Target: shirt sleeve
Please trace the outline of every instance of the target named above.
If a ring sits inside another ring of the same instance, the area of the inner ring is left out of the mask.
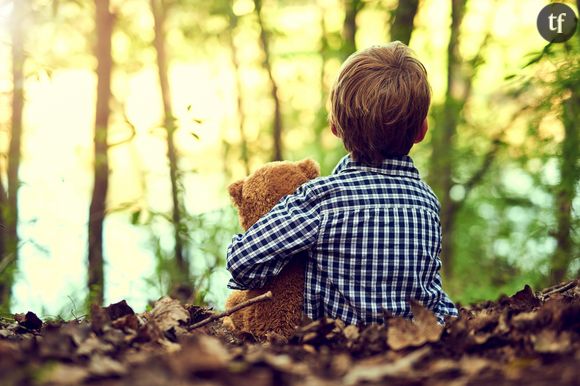
[[[317,237],[319,226],[319,204],[312,187],[304,184],[293,194],[286,196],[267,214],[258,221],[243,234],[235,235],[227,251],[226,267],[233,277],[227,285],[232,289],[251,289],[263,287],[269,278],[276,276],[290,260],[293,255],[312,247]]]

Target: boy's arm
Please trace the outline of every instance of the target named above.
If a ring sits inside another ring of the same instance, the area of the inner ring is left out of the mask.
[[[243,289],[262,288],[266,283],[267,279],[277,275],[295,254],[311,247],[316,239],[319,223],[318,202],[311,187],[302,186],[294,194],[286,196],[267,214],[247,230],[245,234],[236,235],[228,249],[226,267],[233,277],[227,287],[234,289]]]

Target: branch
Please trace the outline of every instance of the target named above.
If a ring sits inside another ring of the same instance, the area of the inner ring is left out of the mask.
[[[8,267],[11,263],[15,261],[15,257],[16,257],[14,253],[10,253],[6,255],[5,255],[3,259],[0,262],[0,274],[2,274]]]
[[[554,286],[550,287],[540,293],[543,297],[547,297],[556,293],[560,293],[565,292],[570,289],[574,288],[580,284],[580,281],[577,279],[571,281],[558,284]]]
[[[484,52],[488,45],[492,37],[494,16],[495,14],[491,13],[488,17],[487,24],[485,28],[485,34],[478,49],[476,54],[470,60],[459,60],[461,63],[461,67],[460,72],[463,83],[463,94],[459,99],[461,101],[461,106],[463,106],[470,96],[473,88],[473,81],[479,70],[480,65],[484,63]],[[458,29],[463,22],[465,14],[466,1],[457,5],[458,21],[459,24]],[[459,46],[459,41],[455,41],[456,45]],[[458,50],[460,48],[456,47],[454,48]]]
[[[465,198],[469,194],[472,189],[480,182],[491,166],[496,157],[500,147],[504,143],[501,138],[504,135],[500,134],[493,139],[492,142],[491,148],[484,157],[484,159],[481,166],[463,186],[465,190]]]
[[[486,32],[486,34],[478,50],[478,53],[468,61],[469,65],[468,69],[469,73],[466,76],[466,82],[463,100],[467,100],[470,96],[472,91],[473,85],[473,81],[478,72],[479,68],[485,60],[483,55],[484,51],[487,47],[491,39],[492,34],[491,33],[492,29],[489,27]]]
[[[268,292],[238,304],[230,309],[225,311],[221,313],[215,314],[189,327],[190,331],[208,324],[213,321],[230,315],[233,313],[257,303],[264,301],[269,301],[273,298],[271,290]]]
[[[123,109],[123,114],[125,123],[129,126],[130,130],[130,133],[128,137],[122,140],[115,143],[108,144],[109,149],[113,147],[121,145],[127,143],[131,141],[135,138],[136,134],[136,128],[129,118],[126,111],[124,110]]]
[[[132,201],[126,201],[121,203],[115,207],[109,208],[106,209],[103,218],[110,214],[118,212],[122,212],[133,207],[138,203],[139,199],[137,198]]]
[[[398,4],[392,14],[392,19],[390,29],[391,41],[395,41],[398,40],[407,45],[409,44],[414,27],[414,20],[418,10],[419,0],[399,0]]]
[[[501,129],[500,129],[491,142],[492,143],[491,147],[484,157],[482,164],[478,170],[463,184],[465,190],[465,194],[463,200],[454,203],[455,209],[459,209],[464,202],[466,201],[469,194],[472,190],[483,178],[490,168],[498,153],[501,146],[504,144],[503,137],[507,131],[522,114],[535,107],[528,105],[517,111],[511,118],[508,124],[507,124]]]
[[[0,177],[0,205],[4,205],[8,200],[7,190],[4,186],[1,175]],[[2,157],[0,157],[0,158],[4,158]],[[1,214],[0,216],[1,218]]]

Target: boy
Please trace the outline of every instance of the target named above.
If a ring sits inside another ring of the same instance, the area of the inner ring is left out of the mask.
[[[448,315],[457,316],[457,309],[441,288],[440,266],[441,231],[439,217],[440,205],[432,190],[422,181],[408,154],[413,144],[422,141],[428,128],[426,119],[430,102],[430,89],[425,68],[412,54],[409,48],[399,41],[383,46],[376,46],[353,54],[345,61],[331,92],[329,122],[332,133],[342,140],[349,154],[340,161],[331,176],[318,178],[303,185],[293,194],[285,197],[268,213],[242,235],[235,236],[228,250],[227,268],[233,276],[228,285],[232,289],[261,288],[270,277],[276,276],[293,256],[302,251],[308,251],[304,300],[304,314],[313,320],[325,316],[340,319],[349,324],[383,323],[385,311],[408,318],[412,317],[408,300],[415,299],[434,312],[441,324]]]

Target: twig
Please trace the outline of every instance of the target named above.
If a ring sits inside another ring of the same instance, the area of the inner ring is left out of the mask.
[[[108,148],[113,148],[113,147],[128,143],[133,140],[136,136],[137,129],[136,129],[135,125],[131,122],[125,109],[123,109],[123,114],[125,123],[127,124],[130,130],[130,133],[128,137],[115,143],[112,143],[108,144]]]
[[[189,331],[203,326],[215,320],[228,316],[237,311],[263,301],[269,301],[273,298],[271,290],[268,292],[238,304],[235,306],[221,313],[211,315],[211,316],[189,327]]]
[[[3,273],[5,269],[7,269],[10,264],[15,260],[15,255],[14,253],[10,253],[6,255],[5,255],[3,259],[1,260],[0,261],[0,274],[2,274]]]
[[[466,201],[468,196],[474,188],[483,178],[489,170],[497,155],[502,145],[504,144],[503,139],[504,134],[510,129],[517,119],[526,112],[533,108],[533,106],[525,106],[512,115],[510,120],[492,139],[490,148],[483,158],[483,161],[479,169],[475,171],[471,177],[463,185],[465,190],[464,197],[461,201],[452,201],[453,210],[459,210]]]
[[[546,292],[542,293],[543,296],[546,297],[556,293],[559,293],[564,292],[568,290],[577,286],[578,284],[578,280],[574,280],[567,283],[561,284],[559,284],[553,287],[547,289]]]

